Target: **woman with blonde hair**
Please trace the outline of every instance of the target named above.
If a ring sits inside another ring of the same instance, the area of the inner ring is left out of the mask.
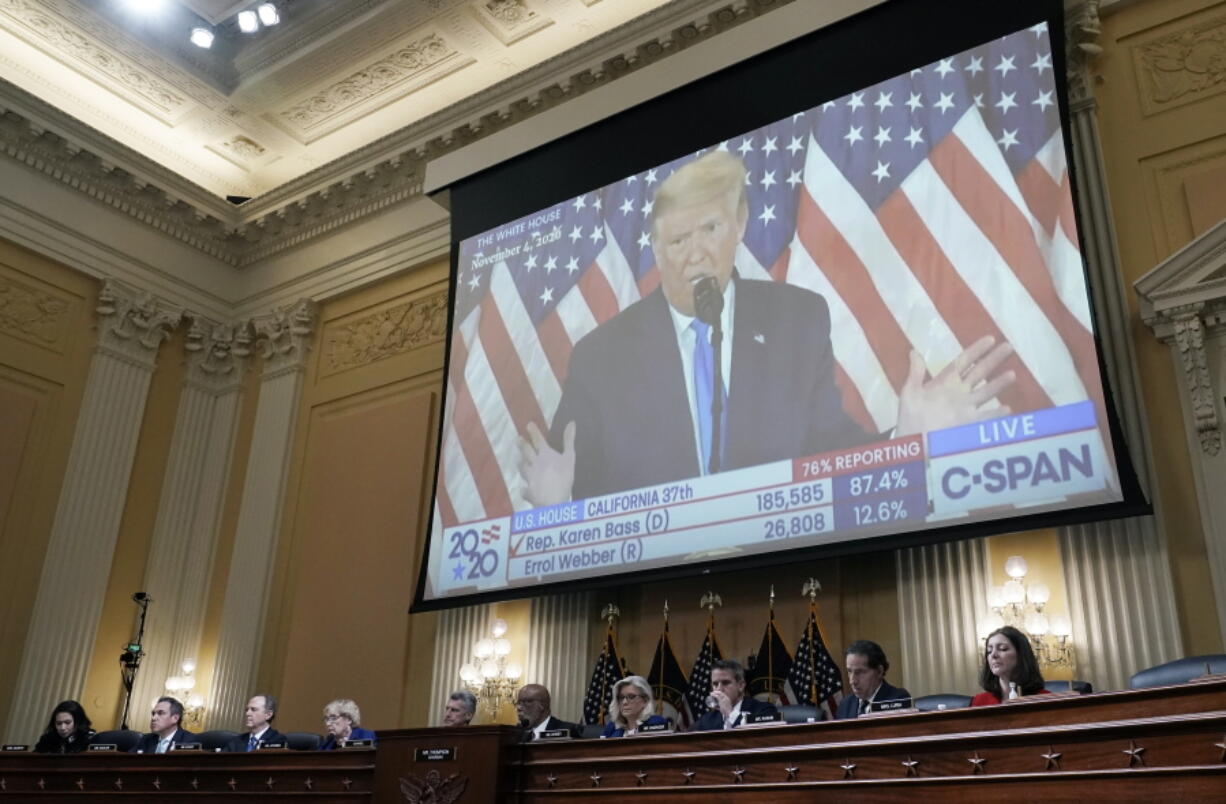
[[[635,675],[624,678],[614,684],[610,709],[613,718],[606,724],[601,738],[631,736],[637,733],[642,726],[648,725],[667,724],[667,720],[662,716],[654,714],[654,699],[651,688],[643,677]]]
[[[334,750],[341,747],[344,742],[354,740],[376,740],[376,732],[360,728],[360,711],[355,701],[348,699],[337,699],[326,705],[323,711],[323,720],[328,736],[318,750]]]

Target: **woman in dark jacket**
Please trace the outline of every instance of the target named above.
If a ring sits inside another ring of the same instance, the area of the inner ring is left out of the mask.
[[[40,753],[54,753],[59,754],[76,753],[85,751],[94,733],[91,727],[91,722],[80,704],[72,699],[57,705],[53,711],[48,726],[36,744],[34,751]]]

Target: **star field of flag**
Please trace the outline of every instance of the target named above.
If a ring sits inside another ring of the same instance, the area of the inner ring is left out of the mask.
[[[797,704],[827,708],[832,718],[842,692],[842,676],[822,637],[815,610],[811,607],[809,618],[797,648],[787,679],[787,687],[790,692],[789,697]]]
[[[921,354],[931,377],[984,334],[1012,344],[1015,353],[1000,367],[1018,378],[998,399],[1017,413],[1092,399],[1102,412],[1103,399],[1056,97],[1050,40],[1042,24],[956,54],[711,146],[736,154],[745,164],[748,222],[735,262],[742,278],[786,282],[821,294],[829,303],[836,378],[846,412],[870,432],[893,428],[911,349]],[[659,271],[649,237],[654,192],[674,170],[706,151],[698,151],[557,204],[460,244],[454,318],[434,530],[528,509],[518,469],[518,440],[531,422],[547,433],[565,386],[571,350],[579,339],[659,287]]]

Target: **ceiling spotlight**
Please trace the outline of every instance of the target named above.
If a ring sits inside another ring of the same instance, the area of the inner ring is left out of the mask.
[[[249,10],[238,13],[237,17],[240,30],[244,33],[255,33],[259,28],[259,21],[256,12]]]
[[[260,21],[266,26],[272,26],[277,24],[280,20],[276,6],[270,2],[265,2],[258,6],[257,10]]]
[[[201,27],[197,27],[192,29],[190,37],[190,41],[198,47],[206,49],[210,48],[214,38],[214,34],[209,29]]]

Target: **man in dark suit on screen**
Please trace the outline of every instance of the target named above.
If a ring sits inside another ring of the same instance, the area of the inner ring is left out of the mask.
[[[708,701],[714,700],[715,706],[700,717],[693,727],[693,731],[702,731],[731,729],[750,722],[757,717],[777,717],[779,713],[775,705],[745,696],[745,678],[743,666],[735,660],[723,659],[712,663],[711,679],[712,689]]]
[[[193,741],[197,735],[180,727],[182,717],[184,710],[182,703],[171,697],[161,697],[155,704],[151,712],[150,733],[144,734],[132,750],[133,753],[153,753],[162,754],[173,750],[174,745]]]
[[[877,643],[867,640],[858,640],[849,645],[845,654],[845,660],[851,694],[842,700],[835,715],[836,719],[852,719],[870,711],[878,711],[889,704],[911,706],[911,695],[905,688],[895,687],[884,680],[890,666],[883,649]]]
[[[650,238],[662,281],[658,289],[581,338],[572,352],[564,388],[548,438],[530,423],[520,446],[525,499],[538,506],[675,481],[708,473],[714,441],[721,441],[717,465],[723,471],[854,446],[883,436],[866,432],[845,413],[835,380],[828,305],[820,295],[799,287],[738,277],[733,262],[748,221],[744,164],[728,151],[714,150],[678,169],[662,182],[653,201]],[[926,382],[924,360],[912,352],[910,373],[901,391],[897,426],[886,436],[902,436],[1009,412],[1005,407],[984,414],[979,408],[1015,379],[1012,371],[989,376],[1013,350],[988,336],[976,342],[933,379]],[[721,360],[723,412],[717,424],[712,413],[714,361],[711,318],[695,309],[695,289],[701,284],[723,300],[718,317],[724,336]]]

